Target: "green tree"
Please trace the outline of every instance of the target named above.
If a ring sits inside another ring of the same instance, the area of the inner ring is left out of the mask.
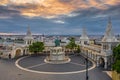
[[[120,60],[116,60],[116,61],[113,65],[113,67],[112,65],[113,70],[118,71],[116,72],[120,73]]]
[[[120,61],[120,45],[119,45],[113,49],[113,56],[115,60],[119,59]]]
[[[35,54],[39,54],[38,53],[43,51],[44,49],[44,43],[42,42],[34,42],[36,43],[31,43],[33,44],[29,46],[29,51]]]
[[[81,52],[80,47],[81,46],[77,45],[77,53],[80,53]]]
[[[118,71],[116,72],[120,73],[120,45],[119,45],[113,49],[113,54],[114,62],[113,67],[112,65],[113,70]]]
[[[77,46],[75,42],[75,38],[71,37],[73,38],[70,38],[70,42],[66,45],[66,49],[67,48],[72,50],[73,53],[73,51]]]

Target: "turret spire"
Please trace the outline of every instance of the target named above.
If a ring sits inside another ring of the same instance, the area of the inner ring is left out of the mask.
[[[114,42],[118,40],[116,39],[112,30],[112,25],[111,18],[109,18],[108,22],[108,26],[107,26],[105,34],[102,40],[104,42]]]
[[[27,34],[25,35],[29,36],[32,36],[31,31],[29,25],[28,27]]]
[[[111,37],[114,35],[112,29],[111,17],[110,19],[109,17],[108,25],[106,30],[106,34],[104,35]]]
[[[88,39],[88,38],[85,27],[83,27],[82,32],[80,39]]]
[[[82,35],[83,37],[87,37],[86,29],[84,27],[82,32],[83,34]]]
[[[87,35],[85,27],[83,27],[82,32],[80,39],[80,42],[82,45],[87,44],[89,43],[89,39]]]
[[[27,45],[29,45],[33,43],[33,39],[34,39],[30,30],[30,29],[29,25],[28,28],[25,38],[24,38],[26,46]]]

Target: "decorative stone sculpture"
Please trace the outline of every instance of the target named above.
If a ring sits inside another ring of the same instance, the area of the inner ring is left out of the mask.
[[[60,48],[60,40],[56,39],[55,42],[55,47],[51,48],[50,55],[51,56],[47,56],[44,61],[47,63],[56,64],[61,64],[70,62],[70,58],[67,56],[65,56],[65,53],[63,49],[62,48],[61,46]]]

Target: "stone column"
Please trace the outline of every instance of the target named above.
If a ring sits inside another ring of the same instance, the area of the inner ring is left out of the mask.
[[[99,58],[100,57],[96,56],[97,60],[96,58],[96,64],[98,68],[99,65]]]
[[[90,53],[91,58],[92,60],[92,53]]]
[[[89,57],[91,58],[91,53],[89,53]]]
[[[109,50],[111,50],[111,44],[109,42]]]
[[[103,51],[103,46],[104,46],[102,42],[101,47],[101,51]]]
[[[105,56],[104,60],[105,64],[104,65],[104,69],[107,69],[107,58]]]
[[[94,61],[94,53],[92,53],[92,58]]]
[[[91,51],[91,59],[93,59],[93,55]]]
[[[93,59],[95,62],[95,52],[93,55]]]
[[[89,58],[91,58],[90,53],[88,53]]]

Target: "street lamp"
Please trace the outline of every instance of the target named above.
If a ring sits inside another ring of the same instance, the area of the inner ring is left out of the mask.
[[[88,80],[89,76],[88,78],[88,54],[87,52],[86,61],[86,80]]]

